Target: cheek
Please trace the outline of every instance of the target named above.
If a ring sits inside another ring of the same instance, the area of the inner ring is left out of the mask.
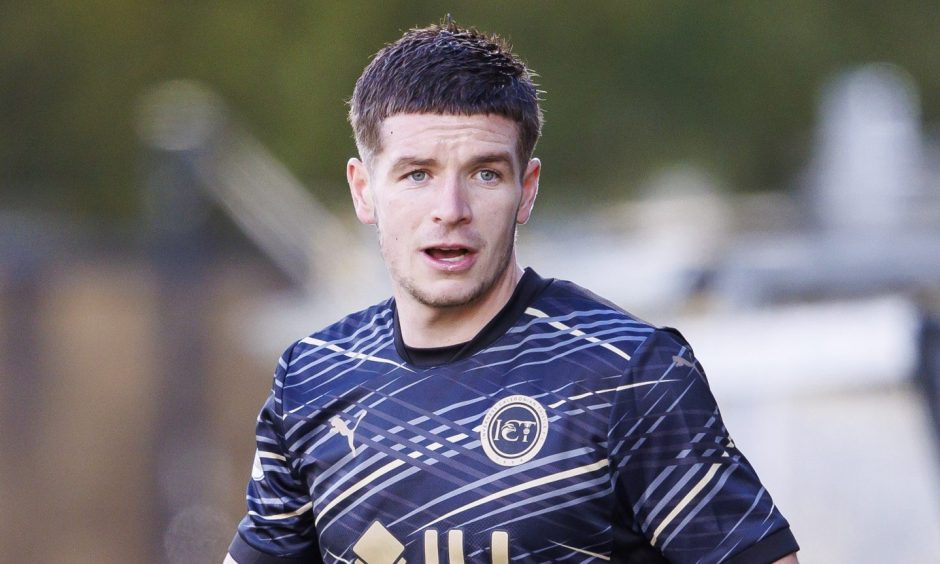
[[[382,217],[386,218],[386,223],[391,226],[395,231],[403,236],[410,232],[414,231],[428,215],[425,209],[421,202],[414,199],[403,198],[386,201],[382,211]]]
[[[520,215],[520,210],[521,200],[516,197],[509,197],[499,202],[498,206],[492,208],[492,213],[488,214],[490,216],[489,220],[493,224],[499,223],[500,225],[508,223],[515,226]]]
[[[385,253],[401,254],[399,248],[408,241],[409,233],[415,232],[414,228],[407,223],[407,215],[401,213],[402,209],[394,203],[383,207],[376,215],[376,226],[380,243]]]

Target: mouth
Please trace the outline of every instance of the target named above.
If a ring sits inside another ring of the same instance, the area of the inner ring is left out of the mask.
[[[449,244],[443,244],[430,246],[423,249],[424,255],[428,258],[431,265],[437,269],[448,272],[453,273],[461,272],[471,267],[475,261],[475,257],[478,252],[473,248],[459,245]]]
[[[463,247],[431,247],[424,250],[424,253],[434,260],[455,263],[460,261],[472,251],[470,249]]]

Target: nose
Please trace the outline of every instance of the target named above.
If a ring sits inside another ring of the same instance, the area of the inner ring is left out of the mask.
[[[434,208],[432,214],[435,222],[455,225],[469,222],[472,218],[472,209],[468,197],[466,184],[458,177],[447,177],[435,192]]]

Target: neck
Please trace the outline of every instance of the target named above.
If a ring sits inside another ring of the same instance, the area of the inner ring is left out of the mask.
[[[411,295],[403,296],[404,292],[396,291],[396,302],[400,327],[404,341],[409,347],[422,348],[442,347],[470,341],[509,301],[523,273],[520,267],[513,261],[504,273],[487,292],[471,303],[462,306],[446,307],[433,307],[417,302]]]

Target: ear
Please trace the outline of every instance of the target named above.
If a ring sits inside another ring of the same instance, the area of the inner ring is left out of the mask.
[[[534,158],[529,161],[525,172],[522,179],[522,197],[517,214],[516,220],[518,224],[525,224],[530,217],[532,212],[538,191],[539,180],[541,168],[541,163],[539,159]]]
[[[356,214],[360,222],[364,224],[376,224],[375,218],[373,197],[370,180],[369,171],[366,165],[359,158],[350,158],[347,164],[346,174]]]

